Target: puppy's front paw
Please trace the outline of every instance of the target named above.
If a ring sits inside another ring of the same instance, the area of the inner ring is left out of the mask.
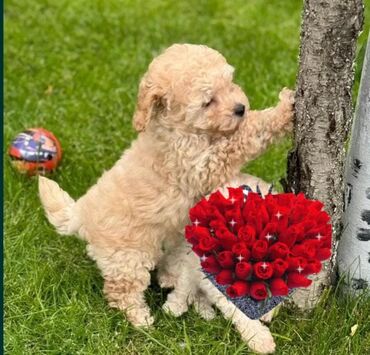
[[[174,276],[168,273],[165,272],[158,275],[158,282],[160,287],[163,288],[173,288],[175,285],[177,278]]]
[[[280,104],[289,107],[293,107],[295,101],[294,96],[294,91],[291,90],[285,87],[284,87],[279,94],[279,96]]]
[[[287,88],[283,88],[279,95],[280,103],[279,101],[278,107],[280,114],[280,119],[282,124],[283,122],[284,130],[284,131],[289,132],[291,132],[293,128],[294,106],[294,91],[291,90]]]
[[[176,317],[178,317],[185,313],[188,309],[188,305],[185,303],[180,303],[168,300],[163,304],[162,308],[166,313],[172,315]]]
[[[148,328],[152,326],[154,322],[154,318],[150,315],[150,311],[148,309],[144,308],[136,308],[138,309],[128,310],[126,311],[128,319],[132,324],[133,326],[141,328]]]
[[[269,330],[266,326],[259,324],[254,330],[252,336],[250,331],[243,333],[241,333],[243,340],[247,342],[248,346],[254,351],[261,354],[270,354],[275,352],[276,345],[272,336]]]

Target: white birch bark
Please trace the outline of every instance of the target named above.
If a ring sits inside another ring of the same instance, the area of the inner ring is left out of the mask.
[[[304,4],[301,34],[300,60],[296,91],[294,138],[294,148],[288,159],[288,183],[285,189],[305,193],[308,198],[321,200],[325,204],[325,208],[332,218],[334,239],[341,234],[343,206],[343,175],[345,156],[344,148],[352,117],[352,101],[351,94],[353,82],[353,64],[355,57],[356,41],[363,24],[363,0],[305,0]],[[312,287],[295,290],[293,301],[301,308],[310,309],[316,304],[323,289],[330,284],[335,258],[325,264],[324,270],[313,278]],[[334,241],[333,250],[337,246]]]
[[[360,88],[355,115],[355,119],[352,131],[351,142],[346,164],[345,183],[346,188],[345,193],[345,211],[343,221],[343,232],[339,243],[337,259],[340,274],[344,275],[344,279],[350,290],[355,293],[369,286],[370,282],[370,43],[370,37],[369,37],[363,65]]]

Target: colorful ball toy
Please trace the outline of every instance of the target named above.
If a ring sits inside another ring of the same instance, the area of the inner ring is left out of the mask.
[[[62,151],[61,146],[57,138],[49,131],[43,128],[30,128],[18,134],[12,142],[9,149],[9,154],[12,161],[12,164],[19,172],[29,174],[27,175],[43,174],[54,171],[58,165],[62,157]]]

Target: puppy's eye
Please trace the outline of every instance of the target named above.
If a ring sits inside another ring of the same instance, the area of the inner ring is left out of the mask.
[[[211,98],[208,102],[205,103],[204,102],[202,106],[206,108],[210,106],[213,102],[215,102],[214,98]]]

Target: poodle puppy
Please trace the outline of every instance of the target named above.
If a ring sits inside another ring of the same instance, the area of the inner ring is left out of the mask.
[[[218,290],[205,276],[201,269],[200,260],[191,249],[190,245],[184,238],[182,244],[178,247],[173,249],[167,256],[165,260],[166,264],[160,263],[159,267],[165,270],[162,274],[162,278],[166,274],[166,283],[160,286],[175,288],[168,296],[163,308],[168,313],[178,317],[187,311],[189,305],[193,304],[195,309],[204,319],[208,320],[212,319],[215,315],[212,305],[216,306],[226,318],[231,320],[243,339],[253,351],[260,353],[272,353],[275,349],[275,345],[274,340],[268,328],[259,321],[250,319],[243,313]],[[270,187],[267,183],[255,177],[245,174],[241,174],[232,180],[219,189],[224,196],[228,199],[228,194],[227,186],[234,187],[238,187],[245,184],[254,189],[258,186],[263,194],[267,194]],[[264,322],[270,322],[274,312],[273,309],[261,318]]]
[[[261,154],[273,140],[292,130],[293,94],[289,89],[282,89],[277,107],[261,111],[250,111],[247,96],[233,81],[233,69],[219,52],[203,45],[174,44],[153,60],[140,83],[136,111],[133,118],[133,125],[139,133],[137,138],[110,170],[105,172],[95,185],[90,188],[84,196],[75,201],[54,182],[46,178],[39,178],[39,194],[48,218],[60,234],[76,234],[87,242],[87,254],[96,262],[104,277],[104,292],[110,305],[126,312],[129,321],[136,326],[148,326],[154,322],[144,298],[144,293],[150,282],[150,273],[165,254],[182,242],[184,226],[188,223],[188,209],[199,199],[237,174],[243,164]]]

